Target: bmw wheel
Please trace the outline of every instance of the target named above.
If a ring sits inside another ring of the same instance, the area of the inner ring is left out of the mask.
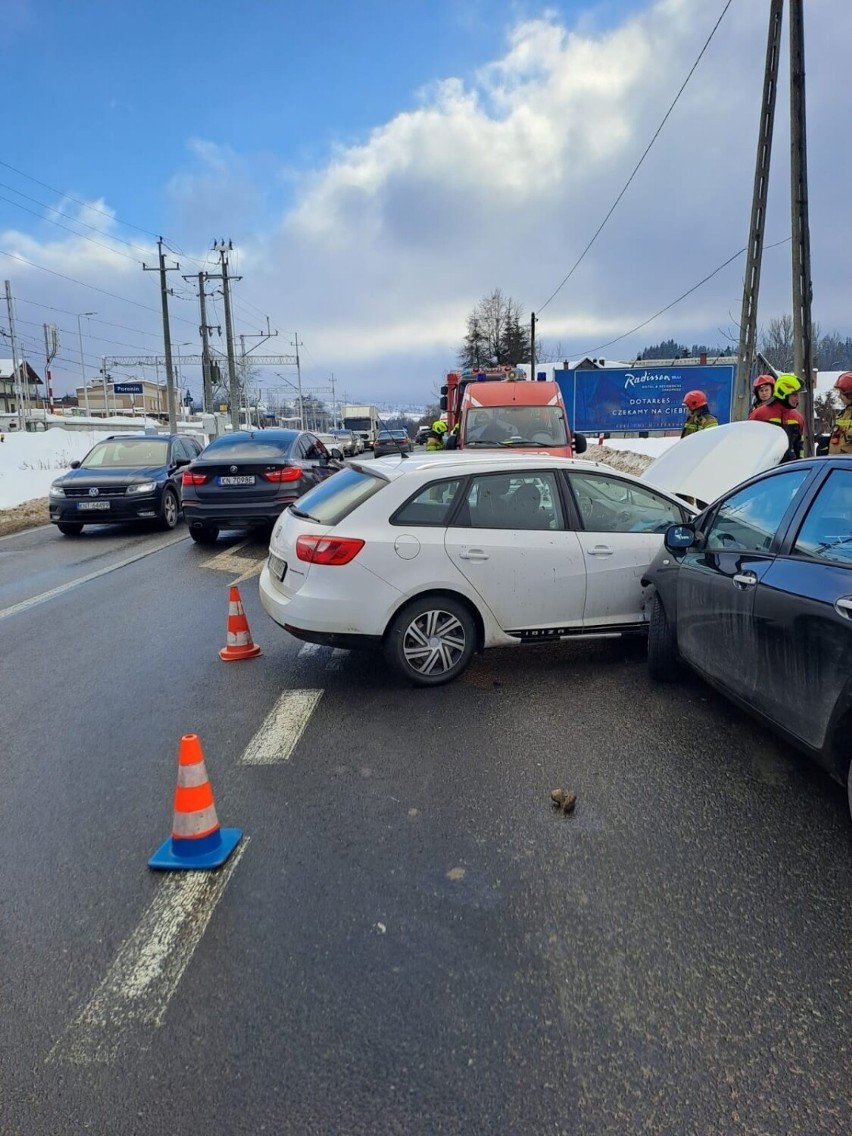
[[[460,602],[448,596],[425,596],[408,604],[395,616],[386,633],[384,643],[385,657],[394,670],[412,684],[420,686],[435,686],[450,682],[459,676],[467,667],[476,647],[476,627],[470,611]]]
[[[62,534],[69,536],[76,536],[80,534],[84,527],[82,523],[72,522],[57,522],[57,527]]]
[[[163,530],[167,531],[175,528],[178,522],[179,512],[179,505],[176,494],[170,489],[166,489],[163,494],[160,516],[158,522],[158,527]]]

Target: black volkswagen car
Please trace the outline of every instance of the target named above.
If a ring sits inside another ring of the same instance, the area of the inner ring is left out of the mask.
[[[651,603],[648,662],[652,679],[675,680],[681,660],[738,704],[818,762],[847,788],[852,811],[852,594],[852,457],[821,457],[787,464],[742,484],[707,509],[693,523],[670,526],[665,533],[665,545],[646,572],[644,581],[656,589]]]
[[[229,433],[215,439],[183,473],[181,486],[182,506],[192,539],[201,544],[215,541],[221,529],[256,528],[271,529],[282,510],[307,491],[343,466],[332,458],[323,443],[311,433],[284,429],[260,429]]]
[[[178,522],[180,510],[180,473],[202,450],[202,443],[192,435],[142,434],[122,434],[110,436],[96,443],[81,461],[73,461],[69,471],[53,482],[49,491],[49,518],[67,536],[78,536],[86,524],[111,524],[146,521],[155,522],[164,530],[173,529]]]

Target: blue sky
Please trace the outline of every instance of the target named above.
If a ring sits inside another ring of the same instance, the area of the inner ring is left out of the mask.
[[[53,368],[58,390],[80,381],[76,313],[96,311],[83,322],[85,370],[97,370],[98,357],[162,352],[156,277],[140,268],[155,261],[155,235],[165,236],[186,274],[214,267],[208,249],[216,237],[233,239],[235,332],[251,336],[269,321],[281,334],[262,349],[285,353],[296,329],[304,343],[305,383],[322,393],[331,374],[352,399],[426,401],[454,360],[467,315],[480,298],[498,286],[528,311],[539,310],[577,260],[637,163],[725,7],[725,0],[623,0],[550,3],[457,2],[241,3],[0,0],[0,42],[21,68],[4,121],[0,179],[0,278],[12,280],[21,342],[41,372],[42,322],[58,323],[62,348]],[[746,245],[766,33],[765,5],[733,0],[685,92],[617,210],[571,280],[541,312],[540,336],[567,358],[596,347],[613,359],[664,338],[718,343],[735,334],[744,261],[736,261],[693,295],[633,335],[626,335]],[[852,333],[846,250],[849,246],[848,94],[837,81],[852,34],[852,5],[812,0],[806,6],[814,310],[824,329]],[[790,230],[786,68],[783,64],[766,242],[783,241]],[[790,310],[789,244],[767,251],[759,310],[763,321]],[[190,287],[173,272],[172,338],[184,354],[197,349],[197,306]],[[211,322],[222,322],[221,303],[212,297]],[[185,381],[197,391],[197,376],[187,367]],[[283,382],[263,368],[263,383]]]

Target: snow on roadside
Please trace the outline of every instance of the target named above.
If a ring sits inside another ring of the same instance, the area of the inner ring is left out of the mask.
[[[57,428],[32,433],[5,432],[5,439],[0,445],[0,509],[12,508],[30,500],[47,497],[51,482],[70,466],[71,461],[82,459],[98,438],[109,434],[110,430],[72,430]]]

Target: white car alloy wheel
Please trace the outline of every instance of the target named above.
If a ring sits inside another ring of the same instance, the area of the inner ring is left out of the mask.
[[[395,670],[412,683],[423,686],[439,685],[454,680],[467,666],[476,646],[476,631],[473,618],[463,605],[451,597],[438,595],[415,600],[400,611],[393,621],[386,635],[385,650],[386,657]]]

